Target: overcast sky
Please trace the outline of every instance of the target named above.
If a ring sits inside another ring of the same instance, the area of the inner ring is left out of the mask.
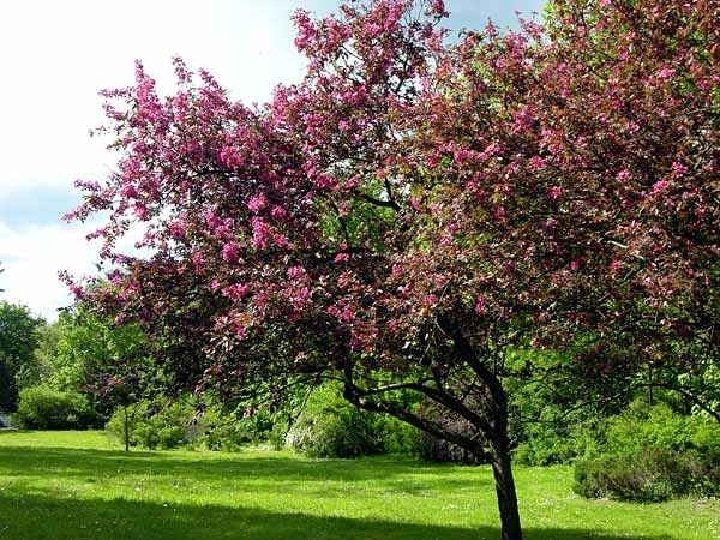
[[[71,184],[75,178],[102,178],[113,169],[113,157],[87,135],[90,129],[102,123],[99,89],[126,86],[132,82],[134,59],[142,59],[149,72],[167,87],[172,78],[171,57],[181,55],[192,68],[207,67],[236,99],[265,102],[276,83],[298,81],[303,62],[292,46],[294,35],[289,16],[298,6],[322,14],[332,10],[339,3],[334,0],[127,0],[118,3],[105,0],[8,0],[0,3],[0,136],[0,260],[5,271],[0,276],[0,299],[27,305],[36,313],[54,321],[57,308],[70,304],[70,297],[56,277],[60,269],[83,275],[91,273],[96,256],[95,247],[84,240],[83,226],[61,223],[58,217],[80,202]],[[516,10],[527,14],[539,10],[543,0],[447,0],[453,28],[478,28],[490,17],[503,27],[514,23]]]

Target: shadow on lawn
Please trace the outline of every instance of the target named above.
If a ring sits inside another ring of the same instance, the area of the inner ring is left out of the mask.
[[[105,500],[59,499],[33,494],[0,497],[0,539],[25,540],[83,540],[87,539],[158,540],[222,539],[315,540],[415,540],[432,539],[455,540],[496,540],[500,536],[498,528],[486,527],[470,529],[335,517],[323,517],[301,514],[272,513],[263,510],[217,506],[167,505],[122,499],[109,501]],[[665,536],[616,536],[577,530],[547,529],[528,529],[525,533],[525,540],[670,540]]]
[[[19,447],[0,447],[0,475],[46,476],[51,475],[65,478],[96,476],[108,478],[150,474],[159,476],[190,477],[206,481],[226,481],[230,477],[288,482],[322,482],[328,480],[345,482],[358,481],[402,479],[406,477],[424,488],[432,487],[433,483],[441,482],[446,486],[450,483],[458,487],[462,484],[476,486],[491,482],[489,470],[482,478],[451,479],[446,476],[425,479],[414,476],[426,473],[438,473],[447,467],[435,465],[430,466],[414,460],[394,457],[351,460],[310,460],[283,455],[271,456],[240,452],[235,456],[221,455],[216,459],[213,454],[201,453],[195,455],[191,453],[174,454],[167,452],[150,452],[55,448]]]

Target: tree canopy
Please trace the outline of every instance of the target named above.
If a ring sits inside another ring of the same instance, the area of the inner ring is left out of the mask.
[[[87,199],[70,217],[81,219],[106,211],[109,219],[95,235],[105,242],[100,256],[115,266],[108,286],[75,286],[78,293],[124,320],[137,320],[162,342],[189,382],[229,386],[286,375],[340,379],[347,399],[360,407],[393,415],[466,448],[491,454],[505,540],[522,537],[510,465],[505,378],[526,376],[539,366],[505,362],[509,348],[546,347],[570,353],[583,378],[595,381],[652,367],[667,381],[718,358],[720,92],[720,1],[551,0],[547,25],[524,20],[518,32],[501,32],[491,24],[450,41],[441,25],[447,14],[443,1],[379,0],[344,3],[337,13],[318,20],[297,11],[297,48],[309,59],[305,78],[299,85],[278,87],[271,102],[256,108],[232,101],[208,72],[193,73],[177,59],[178,92],[164,99],[139,62],[134,86],[105,93],[114,148],[119,152],[118,171],[104,182],[80,182]],[[143,227],[146,257],[117,252],[115,245],[130,227]],[[407,407],[407,394],[419,394],[433,406],[418,410]]]

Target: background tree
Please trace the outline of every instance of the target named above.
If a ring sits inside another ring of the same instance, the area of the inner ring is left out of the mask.
[[[162,375],[158,370],[152,355],[152,345],[138,326],[132,324],[118,325],[112,320],[94,313],[83,304],[79,303],[70,310],[61,313],[58,321],[43,332],[36,355],[43,368],[42,384],[59,391],[79,392],[87,396],[96,412],[105,417],[109,417],[116,406],[126,406],[142,397],[145,390],[160,391],[165,388]]]
[[[34,317],[27,307],[0,301],[0,409],[7,411],[14,411],[17,405],[18,393],[21,387],[30,385],[36,382],[40,375],[39,370],[40,366],[35,359],[34,351],[38,343],[40,330],[46,322],[42,319]]]
[[[123,105],[107,105],[120,156],[118,172],[102,184],[83,183],[87,202],[72,215],[80,219],[109,209],[109,222],[95,235],[105,240],[102,257],[120,266],[108,285],[88,291],[90,302],[141,324],[153,335],[168,337],[167,359],[207,384],[231,386],[284,374],[341,380],[347,400],[367,410],[390,414],[478,454],[487,452],[492,462],[504,539],[520,539],[521,530],[510,460],[508,381],[542,370],[542,366],[507,361],[510,350],[545,346],[570,353],[582,381],[607,381],[646,370],[687,371],[691,364],[671,351],[674,343],[700,343],[706,358],[717,358],[718,218],[718,123],[717,62],[718,2],[553,1],[554,22],[547,29],[527,21],[520,32],[500,34],[492,25],[448,45],[438,23],[446,15],[443,1],[378,0],[351,2],[321,21],[298,11],[296,45],[309,59],[307,74],[301,85],[277,88],[272,102],[259,109],[232,102],[209,74],[201,71],[199,88],[182,62],[175,63],[180,88],[174,96],[162,100],[140,64],[134,88],[106,93]],[[144,225],[147,259],[115,253],[114,244],[132,224]],[[408,407],[419,397],[432,407]]]

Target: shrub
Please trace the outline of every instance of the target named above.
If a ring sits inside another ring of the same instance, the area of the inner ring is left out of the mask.
[[[577,462],[575,469],[574,492],[589,498],[607,497],[623,500],[646,502],[660,502],[675,496],[689,495],[702,496],[715,496],[720,494],[720,453],[709,452],[704,454],[695,450],[685,451],[677,451],[655,448],[644,448],[634,453],[606,455],[592,460]]]
[[[567,463],[576,459],[599,454],[604,442],[604,430],[600,422],[585,421],[571,428],[559,427],[548,425],[531,426],[527,431],[526,440],[518,445],[514,453],[514,459],[518,463],[530,466],[546,466],[559,463]]]
[[[603,455],[634,454],[645,448],[655,448],[675,451],[696,450],[702,453],[720,450],[720,425],[715,421],[700,415],[684,415],[675,411],[667,404],[662,402],[650,407],[643,398],[633,401],[622,413],[613,416],[588,419],[578,415],[574,426],[567,423],[542,422],[526,426],[522,442],[518,445],[514,455],[516,462],[533,466],[542,466],[557,463],[565,463],[580,459],[586,460]]]
[[[607,419],[605,426],[602,449],[603,453],[576,463],[575,474],[575,492],[587,497],[608,497],[626,500],[655,502],[682,495],[711,496],[720,494],[720,427],[717,423],[699,415],[682,415],[675,412],[666,404],[662,403],[650,407],[642,400],[636,400],[623,413]]]
[[[621,414],[608,419],[604,452],[612,454],[629,453],[636,453],[643,448],[656,448],[677,451],[694,449],[704,453],[714,449],[720,451],[720,424],[698,415],[682,415],[675,412],[667,405],[662,403],[649,407],[644,400],[636,400]]]
[[[354,407],[343,399],[339,385],[334,384],[324,384],[315,389],[308,399],[302,412],[289,430],[286,441],[288,445],[311,457],[355,457],[363,455],[417,453],[419,437],[416,429],[394,418],[375,414]]]
[[[421,433],[418,439],[417,445],[420,458],[426,461],[435,462],[448,462],[470,464],[478,464],[487,463],[486,457],[482,455],[478,456],[469,451],[449,442],[426,433]]]
[[[304,409],[288,433],[288,444],[308,456],[315,457],[353,457],[383,453],[384,450],[380,431],[377,425],[377,417],[353,407],[343,399],[338,386],[333,384],[325,384],[317,388],[309,397]]]
[[[128,406],[127,410],[118,408],[107,423],[106,430],[118,440],[123,441],[125,436],[125,417],[126,411],[128,422],[128,441],[131,446],[153,449],[157,448],[170,449],[181,447],[201,447],[214,450],[222,449],[231,450],[235,449],[242,443],[247,441],[247,434],[234,415],[225,413],[217,406],[200,406],[198,400],[190,396],[182,396],[177,400],[162,399],[154,401],[144,400]]]
[[[409,424],[391,416],[380,418],[380,423],[382,431],[382,437],[385,453],[399,455],[416,455],[421,454],[423,432]]]
[[[15,423],[22,429],[39,430],[81,430],[96,426],[98,419],[85,396],[78,393],[59,391],[44,387],[35,387],[22,390],[19,397],[18,409],[14,419]]]

